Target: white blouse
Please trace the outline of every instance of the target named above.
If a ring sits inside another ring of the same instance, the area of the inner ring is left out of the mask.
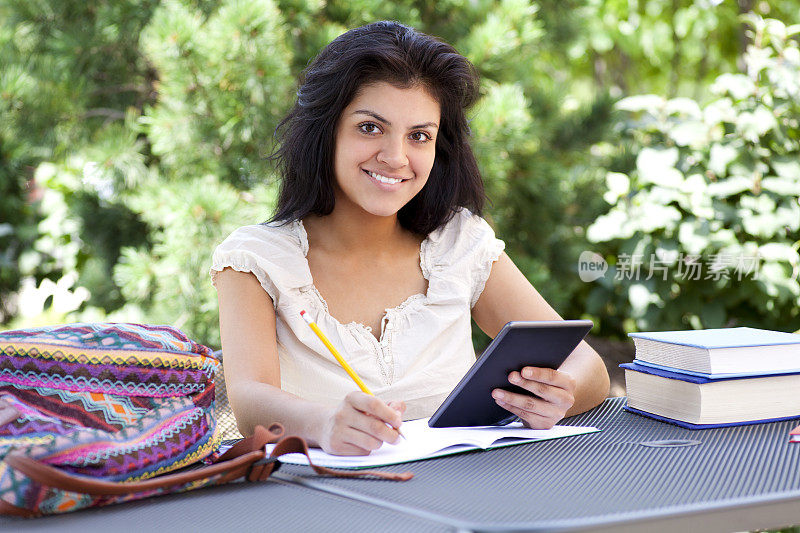
[[[277,339],[282,389],[306,399],[332,406],[338,404],[347,393],[358,388],[299,314],[304,308],[375,395],[385,401],[400,400],[407,402],[406,420],[430,416],[476,360],[471,338],[471,310],[482,292],[493,265],[505,247],[485,220],[462,208],[450,221],[427,236],[420,246],[420,267],[429,284],[426,294],[414,294],[397,307],[387,309],[381,323],[380,340],[376,339],[369,327],[357,322],[342,324],[329,314],[326,302],[314,285],[306,257],[309,246],[306,232],[301,221],[294,221],[282,226],[275,224],[250,225],[237,229],[216,248],[212,257],[211,277],[214,284],[217,273],[228,267],[241,272],[252,272],[273,301],[277,320]]]

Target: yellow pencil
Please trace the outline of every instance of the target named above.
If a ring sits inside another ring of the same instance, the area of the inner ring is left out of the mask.
[[[355,382],[364,393],[375,396],[354,370],[340,354],[333,344],[327,338],[316,323],[311,320],[303,309],[300,314],[342,367]],[[401,437],[405,438],[399,428],[392,428],[398,431]]]

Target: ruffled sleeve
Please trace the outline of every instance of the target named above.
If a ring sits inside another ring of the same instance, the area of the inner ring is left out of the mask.
[[[307,252],[307,242],[300,237],[294,222],[281,226],[272,224],[245,226],[236,230],[223,241],[213,252],[210,272],[212,283],[216,286],[216,275],[227,267],[242,272],[252,272],[271,298],[276,309],[280,305],[281,296],[295,289],[312,284],[312,280],[305,256]]]
[[[430,269],[439,271],[453,282],[465,287],[468,292],[470,308],[474,307],[484,288],[491,271],[493,262],[497,260],[505,247],[505,243],[496,237],[494,231],[485,220],[466,209],[460,209],[447,224],[433,232],[429,237],[432,243],[432,253],[428,260]]]

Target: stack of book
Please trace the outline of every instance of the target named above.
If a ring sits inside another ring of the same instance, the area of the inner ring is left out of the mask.
[[[800,334],[795,334],[742,327],[732,328],[630,334],[635,344],[635,362],[620,365],[625,371],[627,394],[627,410],[691,428],[715,427],[800,418]]]

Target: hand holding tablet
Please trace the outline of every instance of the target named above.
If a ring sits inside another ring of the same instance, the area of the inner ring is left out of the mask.
[[[491,393],[497,389],[532,396],[531,392],[509,383],[509,373],[521,371],[525,367],[539,367],[557,369],[582,340],[592,327],[592,322],[587,320],[565,320],[567,321],[508,322],[430,419],[430,427],[457,427],[501,424],[515,417],[512,413],[497,404]]]

